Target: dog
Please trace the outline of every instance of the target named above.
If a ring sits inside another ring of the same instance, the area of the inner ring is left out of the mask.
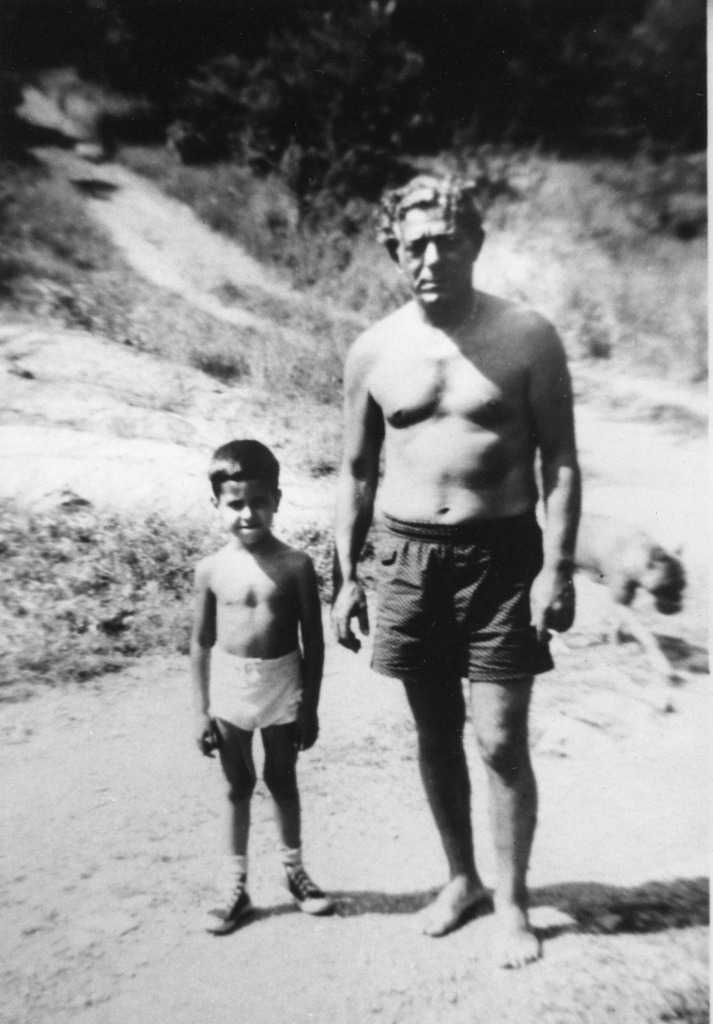
[[[641,645],[658,679],[670,683],[679,681],[679,677],[661,650],[653,634],[631,608],[639,589],[650,593],[658,613],[672,615],[681,612],[686,584],[686,574],[678,552],[671,554],[642,529],[607,515],[585,513],[581,519],[575,559],[576,569],[607,587],[616,604],[618,621],[616,631],[617,639],[629,634]]]

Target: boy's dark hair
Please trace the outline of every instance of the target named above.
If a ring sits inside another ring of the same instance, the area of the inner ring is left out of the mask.
[[[263,482],[274,491],[278,491],[280,466],[278,461],[270,449],[260,442],[252,439],[232,440],[218,448],[213,454],[209,468],[208,475],[214,495],[219,499],[223,483],[229,480],[237,481],[256,480]]]

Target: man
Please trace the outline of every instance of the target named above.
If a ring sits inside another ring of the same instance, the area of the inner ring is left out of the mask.
[[[472,271],[485,237],[471,187],[453,180],[421,176],[384,199],[380,236],[407,279],[414,300],[365,332],[350,349],[345,368],[345,436],[335,532],[339,587],[333,612],[338,641],[355,650],[360,646],[350,623],[355,616],[363,634],[368,632],[367,605],[356,566],[373,517],[382,446],[386,463],[379,496],[387,533],[382,544],[377,623],[372,664],[376,672],[402,679],[416,726],[423,784],[448,860],[450,879],[423,917],[423,931],[434,936],[445,934],[490,901],[475,865],[470,810],[470,784],[463,743],[465,708],[461,678],[467,675],[477,744],[487,770],[497,866],[494,900],[498,963],[517,968],[541,955],[528,921],[526,875],[536,820],[536,789],[528,749],[528,711],[534,675],[552,668],[548,647],[549,630],[568,630],[574,618],[573,559],[580,505],[580,480],[575,443],[571,384],[561,341],[550,324],[534,312],[473,288]],[[544,540],[534,514],[538,496],[534,462],[539,451],[546,520]]]

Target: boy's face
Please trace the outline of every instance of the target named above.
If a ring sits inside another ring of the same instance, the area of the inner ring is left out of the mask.
[[[279,505],[280,492],[272,490],[265,482],[257,480],[237,481],[228,480],[222,484],[220,496],[215,503],[224,526],[238,541],[244,548],[251,549],[259,545],[270,533],[274,515]]]

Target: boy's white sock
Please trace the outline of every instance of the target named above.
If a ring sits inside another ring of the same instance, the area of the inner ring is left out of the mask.
[[[300,847],[292,849],[284,847],[280,847],[280,854],[284,868],[296,867],[302,865],[302,852]]]
[[[243,882],[247,879],[248,867],[248,855],[226,854],[224,861],[224,868],[226,873],[230,878],[235,879],[242,878]]]

